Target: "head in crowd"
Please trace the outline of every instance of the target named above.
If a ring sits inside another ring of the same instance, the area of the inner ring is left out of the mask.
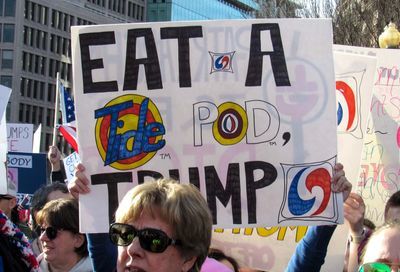
[[[396,221],[391,221],[386,223],[375,231],[370,238],[365,248],[365,253],[363,257],[362,264],[359,271],[361,272],[384,271],[398,271],[400,268],[400,222]]]
[[[233,257],[225,255],[225,253],[219,249],[211,248],[208,255],[209,257],[214,259],[222,263],[227,266],[232,270],[235,272],[239,272],[239,266],[237,262]]]
[[[15,196],[14,195],[6,194],[0,194],[0,210],[2,210],[5,215],[10,219],[11,219],[12,213],[13,208],[17,205],[17,200]]]
[[[41,210],[45,205],[45,204],[51,200],[70,197],[70,195],[66,184],[56,182],[51,184],[43,186],[37,190],[35,192],[32,198],[31,203],[32,226],[33,230],[37,231],[37,234],[40,235],[40,230],[37,228],[36,217],[37,212]]]
[[[384,216],[385,222],[395,220],[400,220],[400,191],[398,191],[392,195],[386,203],[385,208]]]
[[[136,186],[127,193],[121,202],[116,212],[116,222],[110,226],[110,237],[114,244],[119,245],[118,251],[117,272],[126,271],[126,269],[136,269],[140,271],[178,272],[198,272],[206,257],[210,246],[212,226],[212,219],[210,211],[206,202],[196,187],[188,184],[179,184],[172,180],[162,179],[153,182],[149,182]]]
[[[64,268],[67,272],[71,267],[66,267],[66,265],[74,265],[84,257],[88,256],[86,236],[83,234],[79,233],[79,212],[77,200],[72,198],[61,198],[49,201],[36,215],[37,222],[40,227],[42,232],[39,238],[42,243],[43,247],[44,258],[52,269],[53,267]]]

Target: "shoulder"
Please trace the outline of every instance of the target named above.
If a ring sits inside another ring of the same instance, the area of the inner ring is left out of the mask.
[[[69,271],[72,272],[90,272],[94,271],[92,265],[91,259],[88,256],[83,258]]]
[[[207,257],[201,268],[201,272],[232,272],[232,270],[230,268],[223,264],[212,258]]]

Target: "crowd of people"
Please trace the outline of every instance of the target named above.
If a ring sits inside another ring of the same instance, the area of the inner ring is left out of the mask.
[[[79,195],[90,193],[90,185],[83,164],[77,165],[75,177],[67,186],[64,182],[65,177],[61,165],[61,155],[58,149],[53,146],[49,148],[48,157],[51,167],[51,183],[40,188],[35,192],[31,200],[29,224],[21,218],[15,194],[0,195],[0,271],[70,271],[77,272],[102,271],[107,272],[111,271],[208,272],[240,272],[259,271],[241,266],[239,261],[217,249],[210,248],[212,232],[212,217],[206,201],[196,187],[169,179],[162,179],[135,186],[122,199],[115,214],[115,221],[110,225],[108,233],[85,234],[79,233]],[[351,183],[346,179],[343,167],[339,162],[335,167],[332,179],[332,190],[337,193],[342,193],[344,201],[344,216],[349,226],[349,240],[342,243],[347,244],[346,259],[343,265],[338,264],[338,271],[383,272],[399,271],[400,265],[400,191],[392,195],[385,207],[385,224],[377,228],[365,217],[365,205],[360,195],[351,192]],[[337,225],[310,226],[305,236],[297,246],[287,266],[286,271],[320,271],[326,257],[329,243]]]

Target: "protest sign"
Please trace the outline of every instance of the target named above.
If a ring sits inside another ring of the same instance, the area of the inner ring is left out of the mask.
[[[42,126],[40,123],[39,125],[34,133],[33,138],[33,144],[32,153],[40,153],[41,139],[42,130]]]
[[[399,98],[400,84],[399,69],[400,53],[395,50],[386,49],[382,49],[377,52],[377,66],[374,81],[374,89],[372,101],[370,105],[370,116],[367,123],[367,131],[362,152],[360,174],[356,189],[362,196],[366,205],[366,209],[365,216],[376,224],[379,225],[383,223],[384,208],[387,200],[392,194],[400,189],[399,168],[400,131],[399,127],[400,121],[400,96]]]
[[[33,194],[36,190],[47,182],[47,167],[46,154],[42,153],[32,153],[12,152],[8,152],[7,159],[8,174],[8,178],[13,181],[13,183],[17,185],[18,193],[29,194]]]
[[[63,162],[67,180],[68,182],[71,181],[74,176],[75,172],[75,165],[81,162],[80,159],[79,154],[76,152],[74,152],[62,160],[64,161]]]
[[[6,116],[6,109],[10,95],[11,95],[11,89],[4,86],[0,84],[0,118],[1,116],[0,125],[0,194],[9,194],[10,192],[9,188],[11,184],[8,184],[7,179],[7,169],[6,164],[8,147],[7,144],[7,139]]]
[[[244,20],[111,25],[72,27],[72,49],[74,72],[74,92],[80,155],[91,183],[91,193],[80,198],[81,230],[85,232],[106,232],[119,201],[128,189],[149,179],[170,176],[193,184],[198,187],[209,204],[216,227],[235,227],[340,223],[343,219],[340,207],[342,195],[331,193],[330,180],[336,159],[336,121],[331,21],[327,20],[310,20],[287,19],[283,20]]]
[[[338,125],[338,161],[344,165],[347,179],[355,186],[358,179],[361,156],[361,152],[365,135],[371,102],[374,78],[376,66],[376,58],[358,54],[351,54],[338,52],[334,52],[334,58],[336,85]]]
[[[338,124],[338,161],[344,165],[346,176],[355,186],[357,180],[364,136],[366,132],[367,117],[369,113],[369,107],[372,95],[373,81],[376,64],[376,58],[363,55],[334,52],[334,58],[336,85]],[[284,271],[290,258],[294,251],[297,244],[306,233],[307,226],[287,227],[275,227],[226,230],[213,233],[213,246],[221,249],[241,262],[245,266],[252,267],[267,271]],[[342,226],[336,230],[330,245],[326,261],[321,271],[338,271],[337,263],[343,263],[345,248],[345,243],[348,231],[346,227]]]
[[[25,124],[11,123],[7,123],[7,133],[8,147],[8,151],[13,152],[25,152],[29,153],[32,152],[33,146],[33,124]]]

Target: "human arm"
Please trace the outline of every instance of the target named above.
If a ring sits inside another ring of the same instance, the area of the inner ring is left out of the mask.
[[[286,271],[291,272],[300,272],[305,271],[310,272],[319,271],[324,262],[330,240],[336,228],[336,224],[332,226],[311,226],[304,237],[297,246],[295,251],[288,264]],[[332,178],[332,191],[338,193],[343,193],[343,199],[346,200],[350,194],[352,186],[350,182],[346,179],[342,164],[339,163],[334,166],[334,174]]]
[[[57,147],[58,146],[50,146],[49,149],[47,156],[51,166],[51,174],[50,179],[52,183],[57,182],[65,183],[65,178],[66,178],[62,171],[61,166],[61,153]]]
[[[348,272],[352,272],[357,271],[359,264],[359,258],[358,254],[360,246],[365,245],[364,241],[366,238],[364,234],[364,229],[363,224],[364,220],[365,206],[364,202],[361,196],[355,193],[351,193],[349,197],[344,204],[344,214],[345,220],[349,226],[349,232],[350,238],[348,250],[348,260],[346,260],[345,265]]]

